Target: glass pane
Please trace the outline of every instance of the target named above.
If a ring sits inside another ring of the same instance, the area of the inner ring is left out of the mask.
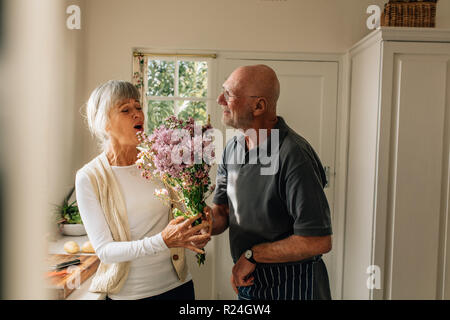
[[[179,113],[178,111],[178,117],[185,119],[190,118],[188,117],[193,117],[196,122],[199,122],[199,124],[205,124],[207,120],[207,111],[206,102],[202,101],[177,101]]]
[[[207,98],[207,61],[179,61],[179,93],[181,97],[200,97]]]
[[[147,125],[147,132],[150,133],[157,127],[164,123],[164,119],[174,114],[174,101],[148,101]]]
[[[175,63],[174,61],[154,60],[149,60],[148,65],[148,89],[147,96],[174,96]]]

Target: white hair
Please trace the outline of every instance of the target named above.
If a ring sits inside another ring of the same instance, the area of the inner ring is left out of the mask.
[[[106,127],[108,123],[111,108],[115,106],[122,101],[126,99],[134,99],[139,101],[140,97],[139,90],[134,85],[129,82],[120,80],[110,80],[94,89],[86,105],[86,115],[88,126],[90,131],[99,141],[102,149],[106,151],[109,141],[109,136],[106,131]]]

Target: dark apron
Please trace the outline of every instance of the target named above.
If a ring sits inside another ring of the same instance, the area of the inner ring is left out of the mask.
[[[257,264],[255,270],[252,275],[254,276],[254,284],[251,286],[238,288],[238,298],[241,300],[331,300],[329,282],[327,270],[325,265],[320,255],[309,259],[298,262],[274,264]]]

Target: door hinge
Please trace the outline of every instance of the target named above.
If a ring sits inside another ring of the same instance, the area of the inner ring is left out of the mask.
[[[326,180],[326,184],[325,184],[324,188],[328,188],[329,187],[330,177],[331,167],[329,166],[325,166],[324,168]]]

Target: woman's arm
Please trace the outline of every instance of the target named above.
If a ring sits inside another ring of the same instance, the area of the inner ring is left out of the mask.
[[[82,172],[78,172],[76,176],[76,193],[77,201],[81,217],[91,243],[96,253],[101,261],[108,264],[133,260],[148,255],[152,255],[167,249],[168,248],[163,239],[160,233],[151,237],[147,237],[141,240],[120,242],[114,241],[105,218],[103,211],[92,187],[89,177]]]

